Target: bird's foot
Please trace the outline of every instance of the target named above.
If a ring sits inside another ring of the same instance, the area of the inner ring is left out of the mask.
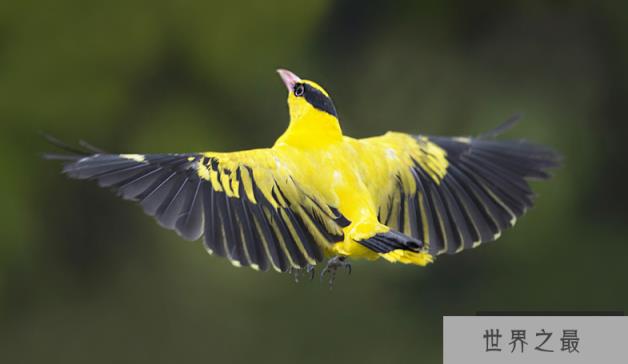
[[[315,269],[314,265],[309,264],[304,268],[290,268],[289,272],[293,277],[295,282],[299,282],[300,277],[304,276],[309,275],[309,280],[313,280],[315,273]]]
[[[332,290],[338,268],[344,267],[348,275],[350,275],[352,270],[351,265],[348,261],[346,256],[334,256],[328,260],[326,267],[321,271],[320,277],[321,281],[322,281],[326,274],[329,274],[329,288]]]

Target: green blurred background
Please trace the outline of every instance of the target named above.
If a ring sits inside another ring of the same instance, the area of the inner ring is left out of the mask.
[[[170,363],[180,360],[199,362],[359,362],[441,362],[442,315],[474,314],[478,310],[625,310],[628,302],[627,233],[626,109],[628,76],[628,3],[619,1],[457,1],[201,1],[116,0],[105,2],[69,0],[0,2],[0,194],[0,353],[5,363]],[[565,164],[549,183],[534,183],[540,197],[535,208],[497,243],[455,256],[447,256],[425,269],[391,264],[355,262],[353,276],[340,276],[333,291],[316,281],[295,284],[290,276],[233,268],[227,261],[208,256],[200,244],[185,242],[157,225],[138,208],[89,183],[68,180],[59,173],[59,164],[40,160],[40,154],[51,149],[36,133],[42,129],[70,142],[80,139],[114,152],[226,151],[270,145],[287,125],[286,90],[273,70],[282,66],[324,85],[334,98],[346,133],[360,138],[393,130],[415,133],[469,135],[489,129],[518,111],[526,118],[508,137],[523,137],[550,145],[565,154]]]

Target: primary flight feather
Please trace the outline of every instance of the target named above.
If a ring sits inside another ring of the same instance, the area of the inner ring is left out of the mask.
[[[547,170],[558,165],[559,156],[548,148],[523,141],[497,141],[494,132],[477,138],[424,136],[391,132],[372,138],[356,139],[343,135],[334,105],[328,93],[316,83],[301,79],[290,71],[277,70],[288,90],[290,125],[271,148],[226,153],[210,152],[179,154],[84,154],[76,150],[71,155],[50,155],[51,158],[65,160],[64,173],[73,178],[95,180],[100,186],[113,188],[125,199],[136,201],[164,227],[174,230],[185,239],[196,240],[202,237],[208,253],[228,258],[235,266],[247,266],[264,271],[271,269],[284,272],[294,269],[309,269],[329,256],[329,270],[348,265],[347,258],[385,259],[391,262],[424,265],[433,261],[434,255],[456,253],[495,239],[532,205],[534,197],[527,180],[548,178]]]

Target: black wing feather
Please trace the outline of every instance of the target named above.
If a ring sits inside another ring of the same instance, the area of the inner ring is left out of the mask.
[[[203,235],[203,220],[202,197],[202,192],[201,188],[204,182],[200,179],[196,179],[190,185],[192,189],[192,193],[188,193],[188,197],[183,206],[181,215],[179,217],[176,222],[176,230],[185,240],[197,240]]]
[[[547,170],[560,165],[560,156],[549,148],[523,141],[499,141],[488,138],[514,125],[514,118],[497,129],[478,138],[417,137],[417,141],[434,143],[445,151],[447,163],[445,176],[436,178],[426,172],[416,160],[410,170],[416,183],[416,192],[408,197],[400,185],[379,208],[381,221],[400,231],[429,244],[429,250],[431,254],[453,253],[472,248],[483,242],[491,241],[498,237],[502,231],[510,227],[533,204],[534,194],[527,180],[534,179],[545,179],[550,176]],[[377,249],[377,241],[372,241],[373,249]]]
[[[313,238],[314,229],[323,240],[322,244],[332,244],[343,239],[343,234],[331,233],[320,219],[324,216],[340,226],[346,226],[348,220],[333,207],[329,207],[333,216],[317,210],[318,202],[312,199],[316,206],[308,208],[303,205],[297,205],[298,214],[289,205],[279,206],[276,201],[268,201],[255,182],[250,167],[242,166],[234,171],[222,169],[218,160],[198,154],[175,154],[129,155],[104,154],[84,155],[82,150],[71,150],[76,155],[48,155],[49,159],[65,160],[64,173],[73,178],[95,180],[100,186],[114,189],[121,197],[139,202],[147,214],[154,216],[161,226],[174,230],[186,240],[195,240],[204,235],[204,243],[210,253],[226,257],[236,265],[251,266],[264,272],[271,266],[278,271],[287,272],[291,267],[300,268],[323,260],[322,246]],[[224,190],[216,190],[211,182],[200,177],[197,167],[201,163],[217,173],[220,179],[220,173],[235,173],[240,186],[238,197],[228,195]],[[249,200],[244,189],[240,168],[246,168],[250,176],[255,201]],[[282,193],[277,185],[276,190]]]

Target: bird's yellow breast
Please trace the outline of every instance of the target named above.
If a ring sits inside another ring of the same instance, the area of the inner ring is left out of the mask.
[[[326,200],[337,206],[339,211],[353,223],[344,229],[345,241],[334,244],[328,253],[335,255],[339,254],[372,258],[377,258],[376,254],[354,241],[358,235],[371,236],[377,225],[377,216],[374,202],[368,189],[363,180],[358,165],[355,161],[359,158],[360,151],[356,149],[354,144],[345,138],[339,142],[323,145],[317,148],[308,148],[304,149],[288,145],[277,146],[273,148],[282,160],[290,160],[295,179],[308,182],[306,188],[314,190]],[[363,222],[359,225],[354,223]]]

